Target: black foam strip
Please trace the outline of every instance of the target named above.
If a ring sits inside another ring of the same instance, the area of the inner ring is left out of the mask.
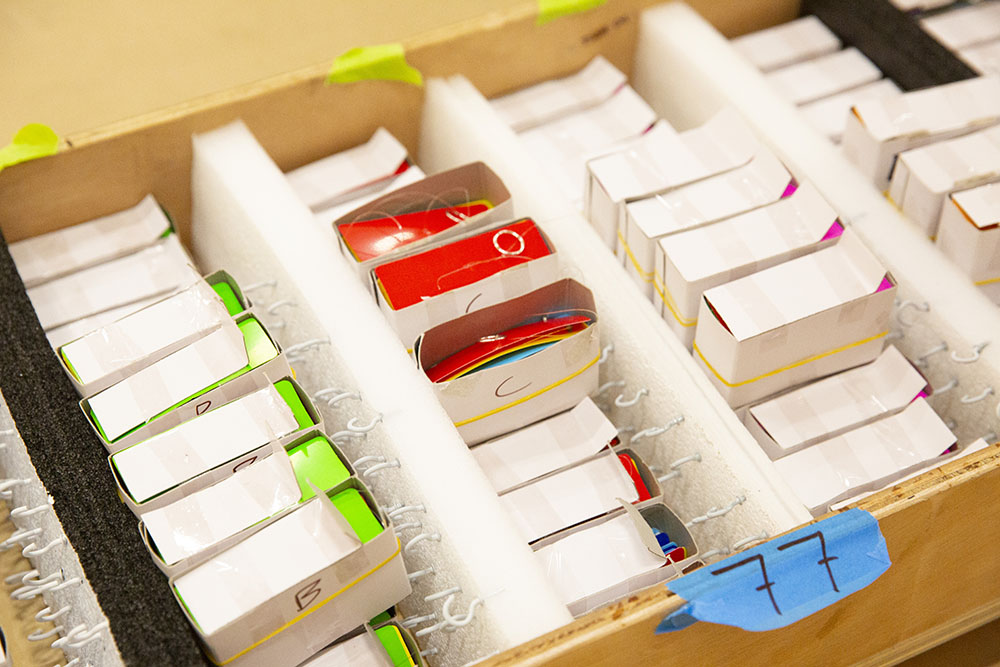
[[[135,517],[119,499],[103,447],[79,407],[79,398],[60,366],[42,330],[7,247],[0,234],[0,342],[0,389],[41,481],[54,500],[54,509],[76,553],[107,619],[124,663],[137,666],[166,665],[211,665],[201,651],[193,631],[170,592],[165,576],[157,569],[141,541]]]
[[[950,83],[976,77],[977,73],[922,29],[914,18],[898,9],[887,0],[803,0],[801,13],[815,15],[825,24],[848,46],[854,46],[867,56],[885,75],[907,91]]]

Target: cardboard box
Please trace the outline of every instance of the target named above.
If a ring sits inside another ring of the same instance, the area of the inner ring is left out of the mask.
[[[413,350],[418,366],[424,371],[486,336],[500,333],[547,313],[558,314],[581,313],[591,317],[593,323],[584,330],[521,360],[471,373],[449,381],[434,383],[433,389],[442,406],[454,422],[465,442],[472,445],[511,431],[571,408],[597,389],[600,352],[599,324],[592,294],[587,288],[571,279],[564,279],[517,298],[473,312],[430,329],[419,337]]]
[[[191,570],[170,579],[171,588],[213,662],[240,667],[269,667],[276,664],[296,664],[405,597],[411,590],[401,555],[401,546],[388,520],[363,484],[353,478],[327,495],[322,493]]]
[[[992,3],[982,3],[966,7],[962,7],[921,19],[920,24],[925,31],[950,50],[955,51],[975,45],[1000,39],[1000,6]]]
[[[597,56],[578,72],[567,77],[546,81],[503,96],[494,98],[489,102],[501,119],[517,133],[596,106],[606,101],[626,84],[626,76],[602,56]]]
[[[902,411],[775,461],[776,468],[810,511],[817,515],[826,512],[831,504],[865,491],[877,489],[940,456],[956,443],[955,436],[922,397]]]
[[[152,195],[148,195],[132,208],[10,244],[9,250],[26,288],[30,288],[60,277],[132,254],[155,244],[173,229],[171,223]]]
[[[903,93],[891,79],[881,79],[866,85],[802,105],[799,109],[814,128],[835,143],[840,143],[852,107],[863,100],[893,98]]]
[[[843,154],[852,162],[881,190],[887,189],[895,158],[899,153],[990,126],[1000,121],[1000,76],[987,76],[906,93],[896,98],[864,100],[855,104],[848,119],[843,138]]]
[[[398,665],[413,665],[420,667],[424,664],[418,647],[411,633],[397,622],[393,621],[375,628],[369,624],[341,639],[303,663],[298,667],[339,667],[347,665],[354,667],[394,667]]]
[[[554,535],[535,544],[536,556],[573,615],[578,616],[647,587],[675,578],[698,563],[699,549],[693,537],[683,522],[662,502],[654,501],[640,505],[635,509],[628,507]],[[673,563],[665,557],[653,532],[653,528],[668,535],[673,542],[686,550],[686,558]]]
[[[735,38],[731,42],[732,46],[762,72],[767,72],[819,57],[826,54],[835,52],[841,48],[841,42],[832,31],[815,16],[810,15]]]
[[[315,496],[313,487],[328,492],[354,475],[353,468],[331,441],[318,430],[312,430],[283,445],[271,440],[271,451],[258,460],[238,468],[229,476],[176,500],[141,514],[139,528],[143,541],[155,564],[168,576],[190,569],[242,539],[245,530],[276,517]]]
[[[444,244],[385,263],[373,269],[370,278],[377,303],[409,352],[419,334],[433,327],[471,312],[525,294],[557,280],[560,274],[557,250],[538,225],[528,218],[513,223],[505,222],[476,227],[458,236],[453,236]],[[412,285],[416,282],[413,268],[415,260],[432,264],[435,291],[464,282],[463,274],[467,276],[474,271],[479,275],[495,266],[498,271],[485,277],[439,293],[421,295],[420,300],[403,307],[396,307],[382,281],[385,272],[396,264],[394,275]],[[546,255],[525,255],[525,235],[530,231],[536,242],[531,244],[537,253],[539,244],[548,250]],[[472,253],[471,247],[486,248],[486,254],[475,255],[449,250],[461,242]]]
[[[653,285],[655,293],[654,303],[671,328],[689,349],[693,341],[702,294],[705,290],[826,247],[836,242],[843,230],[836,213],[810,183],[804,183],[791,195],[774,203],[711,225],[667,236],[658,241]]]
[[[642,498],[616,452],[606,451],[566,469],[549,474],[499,494],[501,503],[526,541],[531,543],[581,523],[616,510],[620,507],[619,499],[631,503],[660,498],[661,494],[658,483],[641,459],[630,450],[622,450],[636,463],[651,498]]]
[[[936,236],[943,205],[947,195],[953,192],[1000,180],[1000,127],[993,127],[971,134],[900,153],[893,169],[889,190],[889,198],[932,239]]]
[[[779,458],[903,410],[917,398],[928,396],[933,392],[927,379],[891,344],[871,363],[834,375],[750,407],[744,416],[744,424],[772,460]]]
[[[81,401],[80,406],[108,451],[113,453],[206,412],[221,401],[228,401],[291,375],[291,370],[279,347],[253,315],[248,314],[222,324],[216,330],[100,392]]]
[[[139,443],[112,453],[108,459],[123,502],[137,515],[163,507],[230,476],[272,453],[272,443],[284,444],[297,440],[304,431],[322,427],[322,418],[305,393],[294,381],[287,379],[245,395]]]
[[[855,47],[850,47],[842,50],[807,61],[783,68],[766,75],[767,80],[780,96],[795,105],[801,105],[838,94],[863,85],[872,83],[882,78],[882,72]]]
[[[417,182],[392,191],[348,212],[333,222],[333,228],[342,253],[361,280],[371,287],[369,277],[370,271],[378,265],[418,251],[451,238],[474,227],[494,221],[510,219],[513,209],[509,191],[497,175],[482,162],[475,162],[433,175]],[[395,239],[390,250],[374,258],[359,260],[345,241],[342,231],[346,226],[423,210],[448,208],[474,201],[487,201],[492,207],[477,215],[459,218],[454,226],[442,232],[414,239],[409,235]]]
[[[982,44],[959,50],[958,56],[975,71],[982,75],[993,74],[1000,74],[1000,40]]]
[[[37,285],[27,291],[43,329],[47,331],[108,310],[142,303],[147,299],[158,298],[197,281],[201,278],[175,234],[172,233],[155,244],[132,254],[105,262]]]
[[[774,202],[791,192],[792,177],[778,158],[762,146],[752,160],[744,166],[714,177],[693,183],[660,195],[626,204],[625,208],[623,240],[619,239],[619,253],[629,274],[647,297],[652,301],[657,241],[669,234],[706,225]]]
[[[646,197],[745,165],[758,150],[759,142],[742,117],[733,109],[725,108],[701,126],[678,134],[663,120],[658,121],[651,130],[620,149],[589,161],[584,197],[585,215],[609,247],[616,250],[622,230],[624,203]]]
[[[699,311],[694,350],[695,360],[731,406],[736,407],[761,399],[798,384],[874,360],[881,352],[896,292],[895,280],[854,234],[846,231],[837,245],[705,291]]]
[[[1000,184],[989,184],[950,195],[945,201],[936,243],[943,253],[952,259],[957,267],[969,275],[973,282],[993,300],[1000,304]]]
[[[567,468],[593,456],[617,442],[617,429],[587,396],[574,408],[503,436],[471,448],[472,454],[497,493],[501,493],[547,474]]]

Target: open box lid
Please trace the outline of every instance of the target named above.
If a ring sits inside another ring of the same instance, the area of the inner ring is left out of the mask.
[[[1000,183],[994,183],[951,194],[951,199],[967,221],[980,230],[997,228],[1000,223]]]

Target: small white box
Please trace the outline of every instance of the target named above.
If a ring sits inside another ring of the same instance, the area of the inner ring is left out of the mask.
[[[980,43],[1000,39],[1000,4],[992,2],[983,2],[967,7],[955,9],[925,18],[920,21],[922,28],[939,42],[950,50],[955,51]]]
[[[989,76],[972,79],[907,93],[893,98],[863,100],[854,105],[848,118],[843,137],[843,154],[852,162],[882,191],[887,188],[896,154],[993,125],[1000,121],[1000,76]]]
[[[411,590],[401,555],[401,546],[388,520],[364,486],[352,479],[349,487],[328,496],[322,493],[293,510],[266,524],[235,545],[170,581],[172,590],[213,662],[237,667],[270,667],[277,664],[297,664],[407,596]]]
[[[576,464],[610,447],[617,438],[617,429],[588,396],[572,409],[513,432],[500,438],[486,442],[471,448],[472,454],[497,493],[501,493],[542,476]]]
[[[609,247],[615,250],[621,233],[623,204],[743,166],[750,161],[759,148],[759,142],[738,112],[728,107],[701,126],[678,134],[664,121],[658,121],[650,131],[635,140],[627,147],[589,161],[584,199],[585,215]]]
[[[139,303],[151,298],[163,296],[199,280],[201,276],[194,268],[190,259],[174,233],[155,244],[132,254],[105,262],[37,285],[26,290],[42,326],[47,331],[105,311]]]
[[[821,99],[877,81],[882,77],[882,73],[873,63],[853,46],[806,62],[795,64],[767,74],[765,78],[781,97],[796,105],[801,105]]]
[[[565,116],[591,108],[605,101],[626,85],[626,76],[603,57],[598,55],[586,66],[575,74],[563,78],[543,82],[500,97],[491,99],[490,103],[501,119],[517,133]]]
[[[744,417],[744,423],[771,459],[775,460],[847,431],[900,411],[917,398],[929,395],[932,391],[926,379],[895,347],[890,344],[874,362],[806,385],[749,408]]]
[[[411,664],[417,667],[424,667],[419,648],[409,631],[394,621],[379,626],[376,631],[368,623],[360,634],[352,632],[350,637],[337,640],[334,644],[324,649],[297,667],[392,667],[396,665],[378,635],[390,630],[396,635],[396,639],[405,647],[411,662],[402,664]]]
[[[805,182],[791,195],[777,202],[711,225],[667,236],[660,239],[657,246],[655,275],[653,283],[655,294],[654,302],[671,328],[689,349],[693,343],[702,293],[708,289],[823,248],[836,242],[843,231],[835,212],[811,184]]]
[[[891,0],[892,4],[903,11],[907,12],[914,11],[922,11],[944,7],[954,3],[954,0]]]
[[[778,460],[773,465],[814,516],[826,512],[831,504],[862,492],[883,486],[943,454],[956,443],[955,437],[944,423],[923,398],[919,398],[903,411],[807,448]]]
[[[902,94],[898,86],[892,81],[888,79],[882,79],[875,82],[819,100],[803,105],[800,110],[811,125],[835,143],[840,143],[851,107],[864,100],[895,97]]]
[[[889,198],[932,239],[936,236],[943,205],[947,195],[953,192],[1000,180],[1000,125],[956,138],[900,153],[894,167],[889,189]]]
[[[1000,74],[1000,40],[997,41],[980,44],[960,50],[958,53],[959,57],[980,74],[984,75],[991,74]]]
[[[26,288],[30,288],[45,282],[106,262],[135,253],[154,244],[172,230],[171,223],[153,197],[148,194],[140,203],[130,209],[10,244],[9,251]]]
[[[995,302],[1000,303],[1000,184],[991,184],[955,193],[946,199],[936,242],[939,248]]]
[[[735,38],[731,42],[732,46],[762,72],[767,72],[812,59],[835,52],[841,48],[841,42],[833,32],[816,16],[811,15]]]
[[[434,393],[468,445],[476,444],[572,408],[597,389],[600,352],[599,324],[592,294],[586,287],[570,279],[564,279],[519,297],[468,314],[428,330],[417,341],[413,353],[422,371],[489,335],[493,335],[523,324],[527,317],[549,313],[577,313],[589,315],[594,320],[586,328],[524,359],[464,375],[455,379],[432,384]]]
[[[896,292],[895,280],[855,235],[847,231],[836,245],[705,291],[700,308],[694,348],[696,362],[732,407],[743,406],[804,382],[874,360],[881,352]]]
[[[702,180],[653,197],[625,204],[624,229],[618,248],[627,272],[649,299],[653,300],[657,240],[667,235],[715,222],[775,202],[785,195],[793,181],[792,177],[778,158],[766,148],[762,147],[748,164],[720,175]]]

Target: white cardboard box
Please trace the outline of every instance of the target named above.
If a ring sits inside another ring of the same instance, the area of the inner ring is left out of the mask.
[[[821,56],[815,59],[789,66],[767,74],[765,78],[781,97],[796,105],[802,105],[875,82],[882,77],[881,71],[866,57],[853,46],[839,51]]]
[[[615,249],[618,243],[624,204],[628,202],[737,168],[749,162],[758,150],[759,142],[741,116],[733,109],[725,108],[702,126],[678,134],[664,121],[658,121],[651,130],[621,149],[589,161],[584,198],[585,214],[609,247]]]
[[[949,193],[1000,180],[1000,127],[992,127],[981,131],[900,153],[893,170],[889,188],[889,198],[932,239],[936,236],[943,204]]]
[[[129,209],[10,244],[9,251],[27,289],[54,279],[131,254],[154,244],[172,229],[170,222],[151,194],[147,195],[139,204]]]
[[[977,45],[963,49],[958,52],[959,57],[980,74],[1000,74],[1000,40]]]
[[[841,42],[832,31],[815,16],[811,15],[735,38],[731,42],[732,46],[762,72],[767,72],[812,59],[841,49]]]
[[[366,624],[362,633],[351,633],[350,637],[340,639],[331,645],[297,667],[395,667],[394,663],[370,625]],[[378,627],[379,632],[388,627],[394,628],[398,632],[415,666],[423,667],[424,663],[420,655],[419,648],[410,632],[396,622],[392,621]]]
[[[778,201],[786,192],[793,179],[779,159],[768,149],[762,147],[748,164],[720,175],[702,180],[653,197],[632,202],[625,205],[623,241],[619,240],[618,250],[627,272],[649,299],[653,299],[657,241],[666,235],[712,223]]]
[[[803,105],[800,109],[810,124],[834,143],[840,143],[852,107],[863,100],[895,97],[903,93],[891,79],[881,79],[872,83]]]
[[[744,417],[744,424],[772,460],[776,459],[902,410],[918,397],[929,395],[932,391],[926,378],[891,344],[873,362],[806,385],[750,407]]]
[[[865,491],[881,487],[942,454],[956,442],[955,437],[924,399],[919,398],[903,411],[789,455],[775,462],[775,467],[811,512],[817,515],[825,512],[832,503]]]
[[[810,183],[804,183],[791,195],[777,202],[711,225],[667,236],[658,240],[654,281],[654,302],[671,328],[689,349],[693,343],[701,297],[705,290],[823,248],[836,242],[843,230],[836,213]]]
[[[151,298],[163,296],[199,280],[200,275],[174,233],[152,245],[127,256],[117,258],[37,285],[26,290],[42,326],[47,331],[108,310],[140,303]]]
[[[893,98],[863,100],[854,105],[848,119],[843,138],[843,154],[852,162],[881,190],[887,189],[896,154],[993,125],[1000,121],[1000,76],[987,76],[906,93]]]
[[[736,407],[756,401],[796,385],[874,360],[882,350],[896,291],[895,282],[882,265],[854,234],[847,230],[836,245],[705,291],[701,303],[694,347],[695,360],[731,406]]]
[[[975,284],[996,302],[1000,304],[1000,184],[990,184],[951,194],[945,201],[936,243],[943,253],[952,259],[959,268],[968,274]]]
[[[412,592],[401,555],[401,546],[388,520],[364,486],[352,479],[350,489],[357,492],[384,529],[365,543],[323,492],[253,533],[225,551],[193,569],[171,579],[171,587],[213,661],[235,667],[271,667],[277,664],[297,664],[394,604]]]
[[[611,446],[617,437],[617,429],[588,396],[572,409],[513,432],[508,435],[472,447],[471,452],[495,490],[500,493],[542,476],[576,464]]]
[[[626,76],[599,54],[583,69],[567,77],[546,81],[491,100],[490,103],[502,120],[517,133],[574,113],[597,106],[611,97],[626,84]]]
[[[432,384],[435,394],[466,442],[471,445],[496,437],[571,408],[597,389],[600,352],[599,324],[592,294],[586,287],[570,279],[564,279],[517,298],[473,312],[428,330],[418,339],[414,352],[419,368],[426,369],[486,336],[499,333],[524,323],[526,319],[536,314],[576,312],[592,316],[594,322],[585,329],[526,358],[518,361],[464,375],[453,380]]]
[[[1000,39],[1000,5],[992,2],[985,2],[967,7],[955,9],[921,19],[920,23],[924,30],[950,50],[955,51],[985,42]]]

